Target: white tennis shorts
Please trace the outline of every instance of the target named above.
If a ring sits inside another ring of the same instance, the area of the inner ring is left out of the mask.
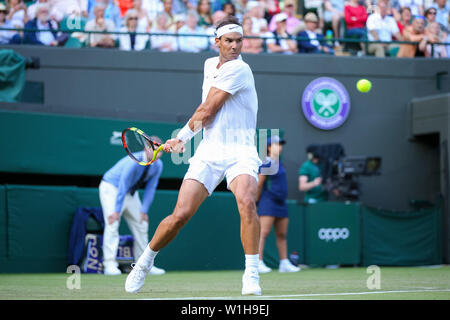
[[[243,174],[247,174],[254,177],[258,182],[258,174],[259,168],[262,162],[259,158],[256,152],[253,154],[244,156],[240,155],[233,158],[229,158],[225,160],[218,160],[216,159],[212,160],[194,156],[189,161],[190,164],[187,172],[184,177],[184,179],[193,179],[198,181],[204,185],[210,196],[214,190],[221,182],[225,177],[227,182],[227,188],[230,189],[231,182],[238,176]]]

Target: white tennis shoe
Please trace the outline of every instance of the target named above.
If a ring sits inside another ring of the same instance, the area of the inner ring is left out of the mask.
[[[301,270],[302,269],[298,267],[293,265],[288,259],[280,261],[279,270],[279,272],[283,273],[288,272],[297,272]]]
[[[150,269],[149,274],[154,275],[162,275],[166,273],[167,272],[163,269],[159,268],[155,266],[154,266]]]
[[[259,263],[258,268],[258,272],[261,274],[268,273],[272,271],[272,269],[270,267],[266,266],[264,262],[262,261],[264,260],[260,260]]]
[[[120,269],[115,266],[111,265],[104,267],[104,274],[107,275],[112,275],[112,276],[116,275],[120,275],[122,273]]]
[[[147,269],[137,264],[133,264],[131,265],[132,269],[128,276],[127,277],[125,285],[125,290],[130,293],[136,293],[141,289],[145,282],[145,279],[148,273],[149,273],[149,269]]]
[[[245,270],[242,280],[242,295],[261,295],[262,293],[261,286],[260,288],[259,281],[259,277],[258,270],[256,269]]]

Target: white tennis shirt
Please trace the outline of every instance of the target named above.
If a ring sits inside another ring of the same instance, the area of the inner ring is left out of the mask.
[[[230,96],[216,115],[213,122],[203,128],[203,139],[196,152],[196,156],[200,156],[204,159],[212,159],[220,156],[212,153],[221,151],[220,157],[229,156],[233,153],[247,151],[256,152],[255,139],[256,124],[257,118],[258,102],[253,75],[249,66],[240,58],[226,62],[220,68],[216,68],[219,63],[219,57],[214,57],[206,60],[204,66],[204,78],[202,90],[202,103],[205,101],[209,92],[212,87],[228,92]],[[227,155],[222,154],[225,151]]]

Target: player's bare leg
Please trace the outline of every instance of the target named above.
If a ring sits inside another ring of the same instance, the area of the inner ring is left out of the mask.
[[[201,204],[207,198],[208,193],[205,187],[198,181],[190,179],[184,180],[180,189],[176,205],[173,213],[164,219],[157,228],[152,239],[128,276],[126,281],[125,288],[127,292],[137,293],[144,284],[145,278],[147,274],[152,267],[156,254],[169,243],[173,240],[180,230],[196,212]]]
[[[235,178],[230,185],[230,188],[236,199],[237,204],[241,220],[241,239],[245,254],[258,254],[259,247],[260,223],[256,210],[256,201],[257,183],[254,177],[243,173]]]
[[[154,251],[158,251],[166,246],[177,235],[180,230],[189,220],[195,213],[208,195],[206,188],[198,181],[190,179],[186,179],[182,183],[176,205],[175,209],[172,214],[168,216],[159,224],[149,245],[150,249]]]
[[[250,294],[257,295],[261,295],[261,289],[259,285],[259,276],[258,272],[259,256],[260,222],[256,210],[256,204],[257,182],[255,178],[246,174],[242,174],[235,178],[230,185],[231,190],[235,196],[241,220],[241,239],[245,255],[245,271],[242,280],[243,283],[242,294],[246,295]]]

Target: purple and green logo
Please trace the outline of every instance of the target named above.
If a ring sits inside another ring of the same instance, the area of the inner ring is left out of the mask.
[[[307,120],[314,126],[320,129],[327,130],[332,130],[342,125],[347,118],[350,112],[350,97],[344,86],[338,81],[332,78],[324,77],[314,79],[305,89],[302,98],[302,106],[303,112]]]

